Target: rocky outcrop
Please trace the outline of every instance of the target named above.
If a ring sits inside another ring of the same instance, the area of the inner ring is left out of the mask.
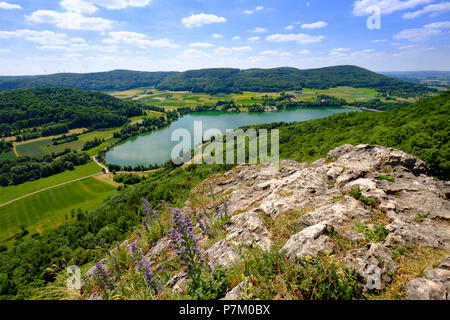
[[[426,269],[424,272],[424,277],[414,279],[407,284],[406,291],[407,298],[411,300],[448,300],[450,297],[450,255],[438,267]]]
[[[304,257],[326,254],[356,270],[367,283],[366,290],[382,289],[389,285],[398,270],[392,249],[411,246],[433,248],[448,252],[450,248],[450,183],[437,180],[428,175],[428,169],[424,162],[417,158],[395,149],[378,146],[362,145],[344,145],[329,152],[327,157],[310,164],[291,161],[281,161],[279,169],[257,165],[242,165],[224,174],[219,174],[205,181],[192,191],[193,198],[201,201],[187,201],[182,210],[186,212],[198,212],[203,209],[194,206],[196,202],[210,209],[216,208],[216,199],[226,199],[227,214],[231,217],[230,222],[221,228],[225,236],[202,253],[210,269],[214,270],[219,266],[229,267],[240,261],[248,248],[269,249],[279,238],[272,227],[280,219],[296,217],[296,224],[300,227],[289,237],[285,237],[281,246],[289,258],[295,261]],[[423,277],[412,280],[407,286],[406,295],[408,299],[448,299],[450,263],[449,259],[436,268],[426,270]],[[170,251],[170,239],[162,238],[144,256],[144,263],[153,265],[162,252]],[[181,293],[185,288],[188,280],[185,272],[180,272],[166,285]],[[247,282],[243,281],[226,295],[225,299],[240,299]],[[206,236],[199,245],[204,248],[209,241]]]
[[[227,267],[231,266],[240,259],[242,249],[246,247],[258,247],[264,249],[269,249],[272,243],[270,238],[270,234],[256,210],[236,215],[231,218],[231,224],[226,228],[227,232],[227,238],[217,243],[207,250],[205,254],[208,260],[208,264],[212,270],[219,265]]]
[[[272,171],[260,165],[242,165],[225,174],[210,178],[193,191],[198,195],[208,197],[212,188],[214,195],[222,194],[228,197],[228,214],[233,216],[231,225],[226,228],[227,237],[206,251],[209,266],[213,269],[219,265],[230,266],[241,259],[242,249],[248,246],[258,246],[266,250],[271,246],[273,236],[265,221],[278,219],[281,215],[288,215],[294,212],[303,214],[298,221],[305,228],[292,236],[283,247],[289,257],[293,259],[325,253],[332,254],[354,269],[377,289],[382,289],[390,283],[398,268],[393,258],[391,248],[408,246],[427,247],[450,251],[450,227],[449,223],[450,209],[450,183],[440,181],[428,176],[428,169],[424,162],[417,158],[395,149],[378,146],[362,145],[344,145],[329,152],[327,157],[310,164],[282,160],[278,171]],[[424,286],[433,282],[429,287],[430,297],[438,298],[435,279],[423,278],[411,283],[408,297],[415,298],[414,289],[425,291]],[[332,230],[351,243],[357,242],[362,244],[345,251],[337,248],[327,230]],[[388,236],[368,241],[366,235],[355,225],[364,225],[368,231],[380,224]],[[357,197],[351,192],[356,189],[360,192]]]

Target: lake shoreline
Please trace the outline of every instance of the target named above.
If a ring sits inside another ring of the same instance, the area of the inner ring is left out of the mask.
[[[224,133],[228,130],[234,130],[240,127],[281,122],[289,123],[306,121],[320,118],[324,118],[338,113],[361,112],[362,110],[337,106],[339,107],[324,107],[296,108],[262,112],[232,112],[210,111],[195,112],[184,115],[166,127],[154,131],[129,138],[112,146],[106,151],[104,160],[106,164],[134,167],[139,165],[148,166],[156,165],[160,166],[170,160],[170,151],[174,144],[169,135],[176,129],[186,129],[192,133],[193,125],[194,121],[202,121],[204,128],[203,132],[209,129],[216,129]]]

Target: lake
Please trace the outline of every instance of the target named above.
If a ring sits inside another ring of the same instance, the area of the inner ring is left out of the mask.
[[[232,130],[243,126],[250,125],[264,124],[278,122],[291,122],[306,121],[314,119],[327,117],[339,113],[344,113],[358,110],[336,107],[338,108],[303,108],[291,110],[284,110],[271,112],[253,113],[206,112],[189,114],[172,123],[169,127],[147,134],[132,138],[110,150],[106,155],[105,159],[107,163],[121,165],[122,167],[127,166],[158,164],[159,165],[164,163],[171,158],[171,152],[173,147],[179,143],[178,141],[171,141],[172,132],[177,129],[187,129],[193,136],[194,121],[202,121],[203,132],[209,129],[219,129],[225,135],[227,129]]]

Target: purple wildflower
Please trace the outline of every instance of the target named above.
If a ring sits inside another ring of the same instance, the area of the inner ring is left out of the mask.
[[[172,209],[172,217],[174,222],[174,226],[169,231],[171,242],[183,265],[186,266],[186,273],[192,278],[198,278],[201,267],[202,256],[197,244],[192,222],[190,218],[177,209]]]
[[[137,240],[130,245],[131,253],[131,261],[133,265],[138,265],[141,261],[143,257],[142,254],[142,252],[139,246],[138,245]]]
[[[105,270],[101,263],[96,263],[95,266],[96,267],[94,275],[98,286],[103,290],[110,290],[114,288],[114,278],[109,272]]]

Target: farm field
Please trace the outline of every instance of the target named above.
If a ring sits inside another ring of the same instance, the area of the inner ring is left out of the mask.
[[[37,157],[38,157],[42,156],[45,152],[44,153],[43,147],[44,147],[51,143],[51,139],[41,139],[43,140],[39,140],[21,144],[16,145],[15,148],[17,152],[20,156]]]
[[[337,98],[346,100],[348,102],[364,101],[368,101],[381,97],[377,96],[380,94],[376,90],[367,88],[338,87],[324,90],[312,89],[303,89],[301,94],[297,94],[296,92],[292,92],[299,100],[308,101],[304,98],[311,98],[315,99],[318,95],[324,95],[333,96]]]
[[[87,141],[94,140],[96,137],[100,139],[105,139],[112,136],[115,131],[119,131],[121,128],[114,128],[116,129],[101,130],[90,132],[79,136],[79,140],[66,143],[58,145],[52,145],[52,141],[51,138],[42,139],[42,138],[16,144],[16,150],[20,156],[40,157],[46,154],[57,153],[62,152],[66,149],[76,150],[80,150],[84,145]]]
[[[72,210],[76,211],[80,209],[84,211],[89,211],[99,207],[104,200],[115,192],[116,188],[109,184],[93,178],[89,178],[84,180],[75,182],[39,193],[15,202],[0,208],[0,244],[5,245],[12,245],[15,240],[10,238],[20,232],[22,227],[28,231],[30,235],[54,228],[66,222],[66,219],[73,219],[72,214]]]
[[[220,94],[212,95],[204,93],[175,92],[169,91],[161,91],[149,88],[142,88],[140,89],[109,93],[113,96],[128,100],[138,100],[143,103],[159,107],[163,107],[167,110],[171,110],[182,107],[210,106],[214,105],[219,101],[226,101],[235,100],[236,104],[241,105],[250,105],[262,103],[264,97],[279,97],[281,93],[247,92],[240,94]],[[301,91],[290,91],[286,92],[292,94],[300,101],[315,101],[318,95],[327,95],[346,100],[349,102],[368,101],[379,98],[380,100],[385,101],[376,90],[367,88],[338,87],[324,90],[314,89],[304,89]]]
[[[40,190],[56,185],[77,179],[89,176],[97,173],[102,172],[102,168],[94,162],[90,162],[84,165],[75,167],[74,171],[66,171],[46,178],[42,178],[38,180],[32,181],[27,182],[16,186],[0,187],[0,205],[28,194]]]

